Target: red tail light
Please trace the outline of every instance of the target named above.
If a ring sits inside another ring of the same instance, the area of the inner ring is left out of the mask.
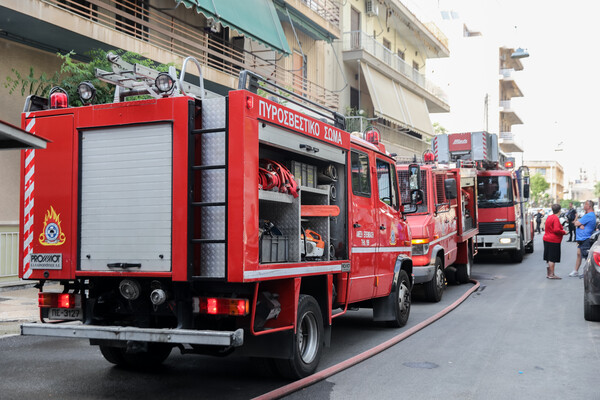
[[[59,293],[40,292],[38,295],[38,304],[40,308],[67,308],[67,309],[79,307],[81,302],[80,299],[80,295],[76,294],[68,293]]]
[[[595,250],[593,253],[593,260],[597,266],[600,266],[600,250]]]
[[[254,98],[251,96],[247,96],[246,99],[246,107],[249,109],[253,109],[254,105]]]
[[[194,298],[194,312],[198,313],[214,315],[225,315],[244,316],[249,314],[249,299],[220,298],[210,297],[208,298]]]

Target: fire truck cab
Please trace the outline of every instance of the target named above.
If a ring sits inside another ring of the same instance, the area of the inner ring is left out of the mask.
[[[22,334],[89,339],[112,364],[145,367],[163,362],[175,346],[183,353],[226,355],[232,352],[265,358],[286,377],[299,378],[315,372],[324,346],[330,344],[332,320],[355,307],[372,307],[374,320],[398,327],[406,324],[410,312],[412,272],[410,231],[402,215],[395,163],[380,144],[368,142],[343,131],[343,117],[314,103],[307,109],[303,98],[244,70],[240,76],[240,86],[225,96],[210,96],[204,91],[199,64],[200,85],[191,85],[173,70],[161,74],[141,66],[128,65],[112,54],[113,72],[97,71],[97,77],[118,85],[114,103],[72,108],[58,89],[49,100],[29,97],[21,124],[31,133],[50,139],[46,151],[28,150],[22,155],[20,277],[38,281],[41,323],[23,324]],[[62,292],[44,291],[46,281],[61,281]],[[152,94],[151,100],[126,101],[129,95]]]

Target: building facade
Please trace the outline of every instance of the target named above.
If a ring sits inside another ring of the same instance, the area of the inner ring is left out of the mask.
[[[548,193],[552,202],[557,203],[566,198],[565,197],[564,170],[561,164],[556,161],[524,161],[524,164],[529,167],[530,176],[537,174],[541,175],[548,182],[550,186],[545,193]]]
[[[403,2],[396,0],[349,0],[342,3],[342,39],[337,43],[343,61],[342,74],[336,74],[337,81],[333,86],[343,88],[340,93],[341,111],[348,115],[348,130],[363,132],[370,125],[376,126],[382,134],[382,140],[388,150],[400,157],[420,156],[429,146],[429,142],[434,134],[429,113],[444,113],[450,110],[446,93],[426,76],[427,59],[449,56],[447,37],[432,23],[422,22]]]

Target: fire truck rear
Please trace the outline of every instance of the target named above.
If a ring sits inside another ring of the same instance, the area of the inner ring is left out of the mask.
[[[396,168],[404,197],[409,199],[411,181],[417,184],[413,190],[422,191],[423,202],[407,218],[412,234],[412,247],[414,279],[414,284],[422,284],[427,301],[437,302],[441,300],[446,283],[465,283],[469,281],[475,248],[475,238],[478,233],[476,191],[477,173],[473,163],[460,168],[433,163],[434,154],[426,151],[423,164],[413,164],[399,163]]]
[[[225,355],[231,352],[265,358],[286,377],[299,378],[315,371],[324,346],[330,343],[332,320],[355,307],[373,307],[373,319],[397,327],[405,325],[409,316],[412,267],[409,229],[403,219],[394,161],[381,146],[351,136],[343,130],[343,118],[315,104],[305,111],[301,98],[244,70],[240,76],[240,88],[223,97],[205,93],[198,63],[199,85],[190,85],[173,69],[165,74],[137,65],[128,65],[112,54],[113,72],[97,71],[97,77],[118,85],[114,103],[71,108],[62,90],[53,90],[49,100],[29,97],[21,123],[28,131],[51,140],[46,151],[24,151],[21,204],[22,256],[19,274],[25,279],[38,280],[41,323],[23,324],[22,334],[89,339],[110,363],[131,366],[150,366],[163,362],[175,346],[183,353]],[[82,99],[89,102],[94,87],[84,82],[80,87]],[[259,89],[272,96],[284,95],[287,106],[256,94]],[[62,292],[44,291],[46,281],[61,281]],[[151,94],[152,100],[125,101],[130,95]]]
[[[439,162],[475,162],[478,168],[477,177],[477,195],[479,227],[479,233],[477,237],[478,252],[501,252],[508,253],[513,261],[522,262],[524,253],[533,253],[533,223],[530,215],[527,210],[527,203],[529,195],[529,169],[525,166],[520,167],[517,171],[513,171],[513,162],[508,161],[498,150],[497,136],[486,132],[446,134],[437,136],[432,143],[433,150]]]

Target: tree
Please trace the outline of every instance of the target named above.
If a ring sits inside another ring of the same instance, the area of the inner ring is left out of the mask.
[[[108,71],[112,71],[110,62],[106,59],[107,51],[96,49],[86,53],[85,55],[89,62],[79,62],[74,59],[75,53],[72,51],[66,54],[57,54],[63,61],[61,68],[50,77],[43,73],[37,77],[32,66],[27,75],[13,68],[11,76],[6,77],[4,84],[11,94],[16,91],[20,91],[21,95],[29,94],[47,97],[51,88],[55,86],[59,86],[67,91],[71,106],[82,106],[77,91],[78,85],[85,80],[92,83],[96,89],[96,95],[94,103],[98,104],[109,103],[113,101],[114,93],[114,86],[101,81],[95,76],[96,68]],[[132,64],[137,63],[154,68],[162,72],[167,72],[170,64],[156,64],[151,60],[147,59],[136,53],[119,50],[110,51],[120,56],[123,60]]]
[[[549,184],[542,175],[535,173],[530,179],[530,193],[533,200],[533,203],[539,206],[543,198],[543,194],[550,186]]]
[[[598,204],[600,204],[600,182],[596,182],[594,188],[594,193],[595,195],[598,199]]]
[[[437,122],[434,122],[432,125],[435,135],[447,133],[447,129],[441,125]]]

